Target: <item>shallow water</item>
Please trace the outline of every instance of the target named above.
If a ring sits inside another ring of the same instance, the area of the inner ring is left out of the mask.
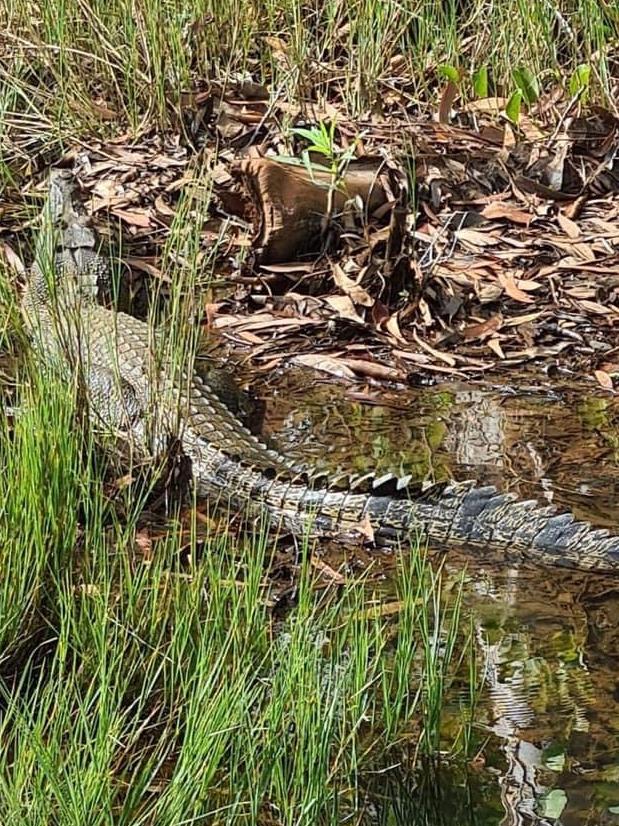
[[[466,555],[450,552],[445,559],[446,573],[455,579],[465,568],[465,603],[472,618],[478,667],[486,676],[476,717],[475,736],[481,747],[466,776],[444,775],[435,781],[429,797],[409,779],[382,781],[373,798],[371,821],[383,823],[506,824],[553,823],[572,824],[619,824],[619,580],[581,572],[567,572],[489,558],[480,552]],[[414,391],[343,387],[314,380],[310,374],[291,373],[254,390],[263,400],[253,424],[287,452],[326,466],[412,474],[418,479],[473,478],[573,510],[578,516],[619,530],[619,399],[588,395],[565,386],[545,390],[521,388],[517,394],[501,389],[450,386]]]

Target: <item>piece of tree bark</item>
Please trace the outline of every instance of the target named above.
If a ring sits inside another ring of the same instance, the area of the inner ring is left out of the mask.
[[[254,241],[257,261],[264,264],[297,260],[320,251],[324,246],[327,229],[345,225],[346,212],[353,213],[361,204],[367,220],[375,211],[388,209],[389,195],[381,178],[383,161],[361,161],[351,163],[339,184],[330,194],[331,177],[328,172],[317,171],[312,174],[304,167],[275,161],[268,158],[256,158],[242,161],[232,170],[232,174],[240,183],[250,202],[255,234]]]

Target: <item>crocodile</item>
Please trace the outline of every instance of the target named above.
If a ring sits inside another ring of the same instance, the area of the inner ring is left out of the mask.
[[[158,358],[151,324],[96,301],[98,285],[108,277],[107,257],[100,252],[92,224],[77,193],[77,184],[70,170],[52,170],[44,225],[22,299],[22,311],[37,354],[46,361],[54,360],[82,373],[92,419],[122,436],[140,456],[151,458],[164,446],[166,434],[174,433],[190,463],[196,494],[232,508],[267,517],[271,525],[297,536],[368,542],[380,545],[420,540],[442,550],[454,546],[530,559],[546,566],[562,566],[610,573],[619,571],[619,537],[578,520],[572,514],[470,481],[415,486],[406,478],[368,476],[360,479],[326,479],[270,448],[250,432],[223,403],[206,381],[193,369],[175,369],[169,360]]]

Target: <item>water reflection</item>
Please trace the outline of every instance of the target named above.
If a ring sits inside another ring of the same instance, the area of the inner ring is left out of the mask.
[[[415,775],[408,773],[405,768],[399,766],[388,771],[372,784],[368,790],[372,803],[367,806],[364,823],[380,826],[488,826],[501,823],[502,813],[500,802],[492,793],[496,785],[494,779],[486,773],[472,773],[466,774],[432,766]]]
[[[276,386],[256,387],[265,409],[261,429],[288,453],[330,468],[341,467],[364,473],[371,469],[412,475],[422,481],[471,478],[566,507],[600,525],[619,525],[619,398],[587,396],[571,391],[517,395],[486,391],[476,388],[447,386],[433,390],[413,391],[359,390],[317,383],[309,388],[306,377],[288,373]]]
[[[613,583],[598,577],[521,568],[476,570],[469,583],[468,598],[475,625],[479,656],[486,666],[486,687],[479,722],[493,734],[491,749],[498,749],[504,761],[499,781],[500,795],[504,811],[503,824],[560,822],[565,825],[619,821],[619,758],[617,689],[619,670],[619,592]]]
[[[593,575],[509,564],[502,558],[460,556],[450,552],[446,569],[456,576],[467,566],[467,607],[473,619],[480,668],[485,668],[485,685],[477,722],[484,771],[465,778],[443,777],[430,796],[409,778],[376,793],[373,822],[441,824],[472,823],[518,826],[525,824],[619,824],[619,582]],[[309,391],[306,378],[289,377],[264,391],[264,431],[288,452],[326,466],[414,474],[417,479],[473,478],[568,508],[600,525],[619,526],[619,400],[570,393],[508,395],[467,388],[445,387],[435,391],[386,393],[318,384]]]

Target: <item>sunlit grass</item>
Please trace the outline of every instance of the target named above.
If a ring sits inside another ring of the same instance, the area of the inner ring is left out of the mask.
[[[466,80],[480,67],[487,67],[492,93],[509,95],[514,86],[513,71],[524,65],[547,86],[566,81],[577,66],[586,62],[592,69],[592,92],[599,99],[610,92],[608,58],[619,40],[619,17],[614,4],[595,0],[443,0],[437,3],[415,0],[394,3],[383,0],[332,0],[319,4],[290,0],[262,0],[258,3],[203,0],[190,4],[153,0],[96,0],[87,4],[77,0],[38,4],[30,0],[4,0],[0,7],[4,47],[0,65],[0,164],[22,167],[42,152],[61,150],[66,140],[89,131],[108,135],[127,128],[135,134],[154,125],[180,128],[187,111],[194,111],[190,92],[210,86],[214,95],[243,76],[268,85],[272,97],[291,103],[332,101],[345,113],[356,117],[384,104],[384,95],[404,91],[407,100],[436,109],[436,70],[443,62],[456,66]]]
[[[401,551],[397,575],[397,610],[382,614],[379,593],[368,578],[326,587],[311,567],[309,548],[301,547],[298,563],[293,560],[295,594],[291,607],[277,615],[270,608],[277,594],[269,573],[274,544],[265,524],[235,537],[213,530],[198,538],[198,502],[183,523],[171,517],[151,548],[144,532],[146,490],[130,483],[112,496],[120,473],[102,448],[107,440],[82,415],[79,379],[44,363],[19,334],[21,352],[15,417],[0,422],[0,822],[170,824],[201,822],[306,824],[331,823],[364,808],[361,786],[365,773],[382,764],[401,743],[413,742],[421,755],[460,746],[440,735],[440,714],[458,664],[452,656],[455,644],[473,656],[458,619],[461,596],[449,597],[416,546]],[[195,245],[201,210],[189,193],[171,234],[175,241],[163,257],[171,283],[164,323],[173,333],[157,338],[161,358],[180,380],[197,347],[195,298],[197,283],[209,282],[209,258]],[[0,279],[0,304],[5,343],[15,337],[19,328],[16,300],[5,271]]]
[[[366,583],[351,581],[342,589],[320,587],[308,564],[301,563],[295,605],[278,621],[270,614],[268,569],[271,544],[264,528],[234,544],[227,536],[214,534],[199,542],[194,531],[172,523],[146,558],[138,553],[138,514],[121,524],[103,495],[102,472],[88,435],[75,425],[74,389],[48,375],[39,380],[35,371],[21,395],[22,408],[11,431],[3,421],[0,439],[2,513],[0,523],[1,704],[0,813],[1,822],[177,823],[210,817],[219,823],[257,822],[269,814],[283,824],[329,822],[355,807],[358,780],[401,736],[414,737],[436,713],[452,674],[449,647],[458,632],[458,599],[447,602],[428,565],[414,548],[401,554],[399,566],[399,624],[366,607],[371,592]],[[181,546],[193,565],[181,565]]]

